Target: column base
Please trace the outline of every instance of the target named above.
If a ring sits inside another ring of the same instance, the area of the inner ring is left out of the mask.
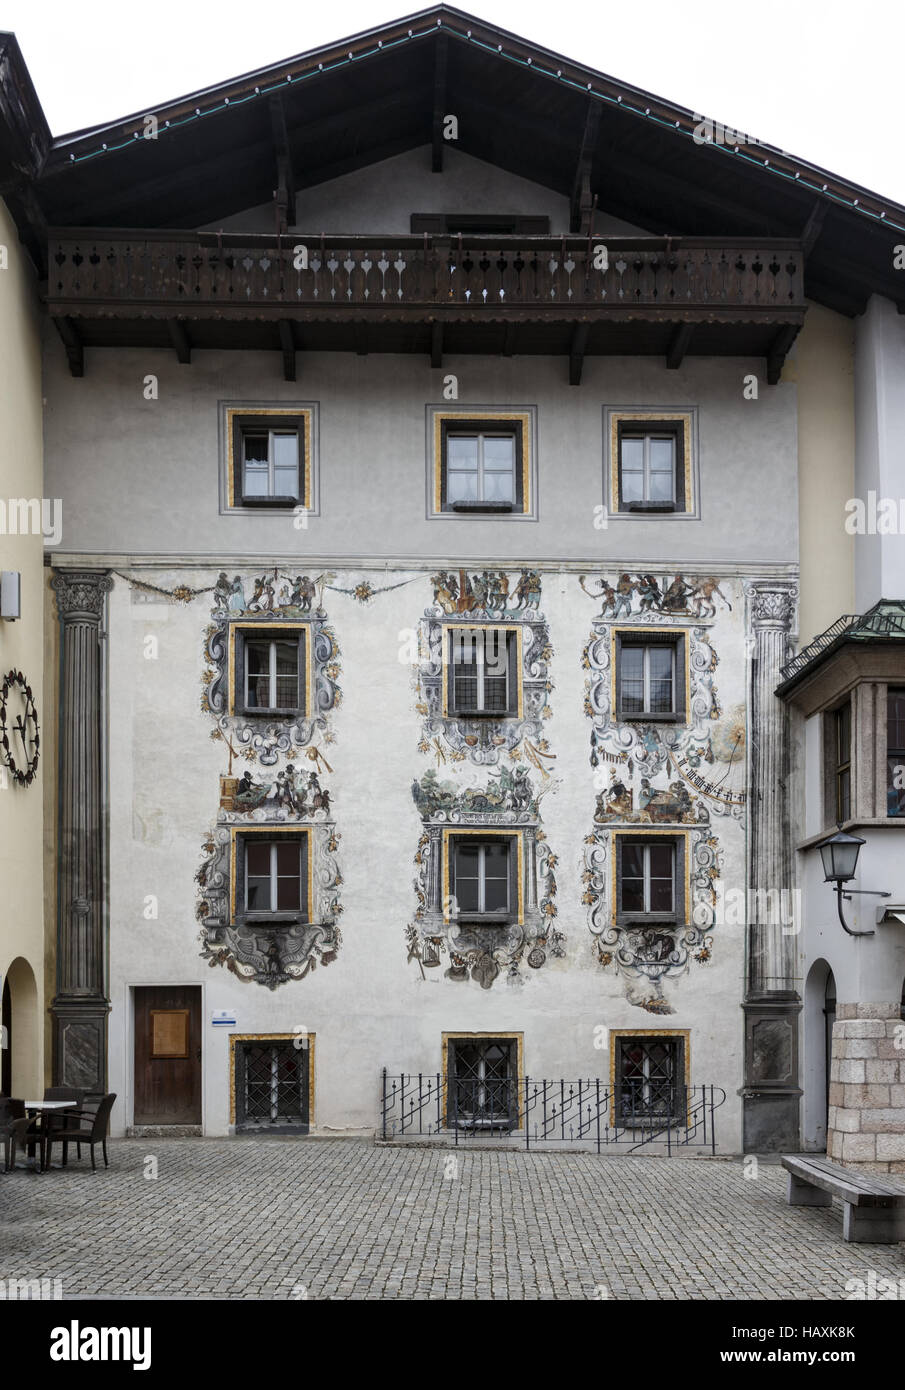
[[[53,1080],[55,1085],[65,1085],[91,1091],[107,1092],[107,1017],[110,1011],[110,1003],[105,998],[61,995],[52,1000],[51,1011],[53,1022]]]

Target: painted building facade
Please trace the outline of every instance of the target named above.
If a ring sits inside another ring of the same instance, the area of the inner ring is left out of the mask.
[[[802,1133],[802,989],[819,886],[801,879],[800,719],[778,695],[803,620],[816,629],[860,562],[857,543],[814,522],[821,466],[843,498],[874,375],[896,367],[888,309],[898,293],[871,204],[803,162],[798,183],[703,144],[687,113],[444,7],[127,121],[57,142],[35,188],[48,222],[44,372],[47,490],[64,501],[65,530],[47,590],[46,627],[58,637],[57,833],[55,1078],[118,1092],[113,1128],[373,1133],[387,1074],[441,1077],[436,1123],[518,1129],[523,1080],[600,1080],[615,1128],[685,1123],[686,1087],[716,1087],[720,1151],[798,1148]],[[881,421],[875,454],[893,458],[895,421]],[[862,277],[846,280],[852,235],[861,239]],[[385,126],[374,122],[390,92],[402,93]],[[823,581],[821,546],[829,533],[834,573]],[[613,187],[620,169],[636,179],[632,196]],[[874,988],[854,972],[851,994]]]

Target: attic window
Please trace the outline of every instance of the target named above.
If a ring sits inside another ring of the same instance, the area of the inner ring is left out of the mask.
[[[416,234],[484,236],[500,235],[545,236],[549,234],[549,218],[545,216],[529,216],[513,214],[485,214],[452,213],[448,214],[412,214],[410,224],[411,232]]]

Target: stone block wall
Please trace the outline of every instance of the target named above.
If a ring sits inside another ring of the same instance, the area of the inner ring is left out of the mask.
[[[877,1173],[905,1173],[905,1028],[898,1003],[839,1003],[833,1030],[827,1138],[827,1156],[847,1166]]]

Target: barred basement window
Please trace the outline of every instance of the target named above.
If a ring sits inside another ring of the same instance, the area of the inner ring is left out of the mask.
[[[517,1047],[514,1040],[490,1038],[462,1038],[449,1040],[447,1063],[447,1123],[451,1126],[466,1127],[483,1130],[512,1130],[518,1126],[518,1105]]]
[[[278,1130],[284,1133],[305,1134],[309,1133],[309,1046],[296,1047],[297,1039],[290,1041],[237,1042],[235,1055],[236,1111],[236,1132],[247,1131]]]
[[[456,715],[495,715],[499,717],[513,717],[519,713],[518,635],[515,631],[494,627],[462,627],[451,629],[448,634],[447,665],[447,712]]]
[[[663,1122],[669,1120],[684,1122],[687,1106],[684,1079],[684,1038],[664,1036],[640,1036],[636,1037],[615,1037],[616,1121],[629,1126]]]

